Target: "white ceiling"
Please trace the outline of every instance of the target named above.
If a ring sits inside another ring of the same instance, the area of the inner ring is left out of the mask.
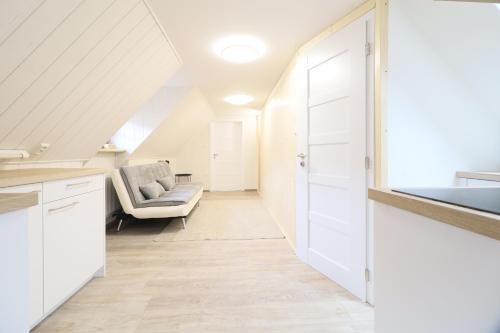
[[[217,113],[253,108],[260,109],[284,70],[298,48],[334,22],[364,2],[363,0],[185,0],[149,0],[150,5],[169,36],[185,65],[183,78],[177,77],[176,83],[191,84],[199,87]],[[253,35],[263,40],[267,47],[267,53],[254,63],[240,64],[228,63],[215,56],[212,51],[212,44],[219,38],[233,34]],[[226,95],[242,93],[254,96],[255,101],[244,107],[236,107],[227,104],[222,100]]]

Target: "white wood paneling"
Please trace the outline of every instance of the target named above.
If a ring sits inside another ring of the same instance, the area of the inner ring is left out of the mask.
[[[43,2],[32,0],[20,5],[10,1],[0,3],[0,16],[5,19],[0,26],[0,148],[10,149],[21,147],[32,152],[42,142],[51,144],[49,151],[41,156],[34,156],[33,160],[47,160],[91,157],[96,151],[180,66],[181,62],[164,32],[144,0],[47,0]]]
[[[0,54],[2,54],[2,61],[0,67],[0,81],[2,85],[15,73],[17,68],[26,62],[37,49],[44,44],[47,38],[51,36],[58,28],[62,23],[67,21],[68,17],[72,15],[82,3],[82,0],[74,0],[62,1],[53,0],[47,1],[20,26],[3,42],[0,48]],[[0,110],[3,110],[4,104],[9,101],[2,101]],[[2,11],[8,11],[8,9],[2,7]]]
[[[41,142],[53,142],[64,130],[66,125],[70,124],[75,121],[82,113],[78,108],[88,108],[97,94],[99,89],[104,89],[104,84],[109,76],[116,70],[123,70],[123,59],[129,57],[133,50],[134,46],[142,47],[140,42],[153,27],[153,21],[143,18],[138,25],[133,28],[97,66],[91,73],[78,83],[77,87],[64,98],[39,125],[35,128],[33,133],[25,139],[22,146],[27,146]]]
[[[0,138],[7,146],[17,146],[22,142],[23,138],[31,132],[36,124],[44,119],[60,102],[62,96],[67,96],[104,56],[115,43],[115,39],[121,38],[125,32],[119,29],[124,18],[137,4],[139,0],[122,0],[114,3],[85,34],[81,36],[59,60],[38,81],[36,85],[31,90],[39,96],[25,96],[24,101],[19,107],[10,110],[10,119],[5,119],[16,123],[16,127],[10,127],[9,132]],[[147,14],[142,10],[142,15]],[[27,121],[28,117],[31,121]]]
[[[91,109],[81,115],[78,121],[71,124],[67,127],[64,133],[56,142],[66,142],[65,147],[61,146],[62,154],[71,158],[75,156],[72,149],[73,143],[77,144],[82,136],[88,136],[90,141],[94,143],[99,129],[104,127],[107,134],[112,127],[114,134],[118,128],[132,115],[127,110],[133,105],[133,111],[137,111],[143,101],[148,99],[157,89],[162,82],[156,82],[152,79],[157,74],[162,72],[162,66],[161,61],[165,57],[165,53],[158,49],[158,40],[162,38],[157,32],[153,32],[156,37],[150,43],[147,51],[141,54],[140,58],[119,75],[107,91],[108,93],[101,96]],[[147,97],[142,94],[143,87],[150,87],[150,81],[155,82],[152,92]],[[120,122],[118,127],[113,126],[113,115],[124,115],[125,119]],[[90,148],[93,152],[103,143],[101,138],[96,147]],[[133,101],[139,99],[139,105],[135,104]],[[99,119],[100,123],[95,123],[93,119]],[[163,74],[159,77],[163,81]],[[108,133],[104,139],[109,138]]]
[[[67,141],[72,139],[76,135],[75,130],[80,134],[77,129],[90,123],[96,125],[104,121],[97,118],[100,110],[105,110],[109,113],[113,104],[109,102],[115,97],[122,98],[133,92],[128,91],[127,87],[134,83],[136,79],[135,75],[140,75],[140,68],[147,65],[145,54],[148,55],[157,50],[158,46],[156,45],[161,39],[160,33],[151,29],[136,45],[136,47],[131,47],[130,52],[120,59],[120,61],[111,67],[109,72],[96,85],[91,88],[90,93],[83,98],[74,109],[73,108],[44,140],[56,144],[63,142],[67,145]],[[57,149],[52,150],[46,155],[49,157],[56,155],[61,151],[65,151],[66,147],[58,145]]]
[[[2,0],[2,8],[6,10],[0,11],[0,46],[7,40],[11,34],[16,31],[19,26],[32,14],[36,11],[39,6],[43,4],[44,0],[26,0],[22,1],[16,0]]]

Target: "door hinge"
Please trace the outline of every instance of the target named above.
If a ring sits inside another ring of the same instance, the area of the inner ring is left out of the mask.
[[[365,281],[368,282],[370,281],[370,272],[368,268],[365,268]]]
[[[371,44],[368,42],[366,42],[365,45],[365,54],[367,57],[371,55]]]
[[[371,165],[370,157],[366,156],[365,157],[365,167],[366,169],[370,169],[370,163]]]

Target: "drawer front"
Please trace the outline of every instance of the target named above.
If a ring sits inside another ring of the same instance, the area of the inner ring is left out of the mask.
[[[43,208],[44,220],[44,308],[46,313],[52,311],[74,293],[104,265],[105,255],[105,229],[104,206],[104,190],[99,190],[45,204]]]
[[[0,188],[0,193],[23,193],[38,192],[38,205],[28,208],[28,254],[29,264],[28,271],[29,275],[28,277],[29,289],[28,287],[29,321],[31,326],[37,323],[43,317],[43,242],[42,199],[42,183],[24,185],[4,188]]]
[[[43,197],[44,203],[53,201],[78,195],[92,191],[104,188],[104,175],[93,175],[95,176],[90,176],[74,178],[56,181],[47,182],[43,183]]]

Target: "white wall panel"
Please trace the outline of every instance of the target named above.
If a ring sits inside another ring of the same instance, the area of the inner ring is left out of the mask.
[[[50,152],[54,154],[62,153],[64,156],[68,156],[64,153],[71,149],[71,143],[80,141],[81,136],[86,136],[92,138],[94,128],[103,124],[108,125],[109,118],[107,115],[112,114],[114,109],[118,112],[124,112],[123,108],[119,108],[122,101],[131,99],[139,94],[138,90],[131,89],[136,87],[137,82],[141,82],[140,78],[145,72],[144,67],[153,64],[157,66],[159,58],[152,58],[152,56],[158,55],[159,47],[158,43],[162,38],[158,32],[153,31],[151,36],[145,39],[148,45],[145,51],[138,48],[140,54],[139,58],[133,61],[111,81],[111,84],[102,89],[94,89],[98,96],[89,108],[84,108],[84,112],[77,112],[78,119],[66,125],[64,131],[60,131],[62,135],[55,139],[54,143],[65,142],[64,146],[61,145],[59,150]],[[114,130],[109,137],[114,134]],[[151,72],[146,73],[151,74]]]
[[[0,12],[0,44],[1,46],[4,42],[31,14],[35,12],[40,5],[43,4],[43,0],[26,0],[22,1],[16,0],[3,0],[1,6],[2,10]]]
[[[131,57],[133,48],[144,46],[140,43],[153,28],[154,22],[147,17],[143,17],[139,22],[113,49],[83,80],[79,81],[78,86],[56,106],[44,120],[40,124],[36,124],[36,129],[23,141],[22,145],[26,147],[41,142],[52,142],[64,131],[65,127],[74,122],[79,115],[78,107],[88,108],[94,97],[92,94],[99,92],[99,89],[104,89],[104,84],[109,76],[115,71],[123,70],[125,60]]]
[[[99,5],[92,2],[83,2],[68,16],[61,23],[54,32],[47,36],[39,46],[29,54],[25,60],[13,67],[7,64],[8,68],[2,69],[0,75],[4,78],[0,87],[0,112],[2,116],[18,103],[21,98],[33,92],[32,87],[39,79],[65,51],[92,23],[96,18],[106,7],[105,5],[109,5],[109,0],[105,0]],[[16,48],[1,50],[6,58],[16,60]],[[43,21],[35,23],[39,28],[45,24]],[[19,38],[26,38],[29,36],[19,36]]]
[[[0,54],[2,54],[2,61],[0,64],[0,81],[2,84],[12,75],[16,68],[23,64],[30,56],[33,52],[37,50],[52,33],[55,32],[60,24],[66,21],[69,16],[82,4],[83,0],[70,0],[66,1],[48,0],[30,16],[31,17],[15,30],[2,44],[0,48]],[[4,8],[5,3],[2,2],[2,12],[8,12],[8,8]]]
[[[114,3],[87,32],[71,48],[58,62],[66,61],[67,63],[60,66],[56,64],[39,79],[37,84],[42,95],[37,98],[24,98],[24,104],[31,103],[35,105],[22,108],[13,108],[10,119],[5,118],[5,121],[17,123],[14,127],[9,127],[9,131],[4,137],[0,137],[1,141],[7,146],[17,147],[27,135],[34,130],[39,123],[56,108],[57,104],[61,102],[61,96],[65,97],[73,91],[85,76],[90,74],[95,66],[109,53],[111,49],[127,33],[130,23],[124,19],[138,5],[138,0],[122,0]],[[56,75],[62,76],[55,84],[46,81],[55,81]],[[146,15],[145,9],[140,16]]]
[[[42,2],[31,0],[23,4],[14,4],[11,0],[0,3],[0,17],[5,18],[0,25],[0,148],[7,149],[19,148],[33,151],[41,142],[51,144],[49,151],[42,156],[35,156],[33,160],[49,160],[91,157],[95,152],[180,66],[180,60],[158,23],[143,0],[50,0]],[[13,17],[5,16],[8,11]]]
[[[78,136],[88,134],[89,138],[88,145],[89,153],[98,149],[101,144],[110,138],[109,132],[115,133],[140,107],[142,103],[152,97],[164,80],[163,78],[171,73],[171,63],[165,48],[163,51],[155,51],[153,55],[146,63],[150,63],[149,67],[143,65],[137,74],[132,74],[132,76],[128,81],[133,83],[129,88],[124,95],[117,99],[117,103],[114,107],[101,109],[98,117],[103,121],[99,124],[88,123],[86,127],[73,131],[76,135],[71,137],[71,142],[78,142]],[[67,150],[65,155],[72,156],[71,150]]]

